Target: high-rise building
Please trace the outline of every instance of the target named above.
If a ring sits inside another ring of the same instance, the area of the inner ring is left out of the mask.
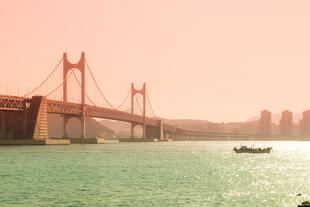
[[[303,118],[300,122],[300,130],[302,135],[310,135],[310,110],[307,110],[303,112]]]
[[[265,110],[261,112],[260,123],[260,134],[263,135],[270,135],[271,133],[271,112],[267,110]]]
[[[291,136],[292,134],[293,117],[293,113],[287,110],[282,112],[282,117],[279,124],[280,130],[280,135],[285,136]]]

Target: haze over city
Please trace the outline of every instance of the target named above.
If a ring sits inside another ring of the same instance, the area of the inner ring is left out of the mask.
[[[1,33],[0,38],[0,67],[3,71],[0,78],[2,83],[8,83],[9,87],[32,88],[48,75],[64,52],[67,52],[70,60],[79,60],[81,51],[85,52],[101,88],[113,104],[118,104],[126,93],[132,81],[140,88],[145,81],[157,116],[174,119],[181,118],[201,119],[220,122],[244,121],[253,116],[258,116],[261,110],[267,109],[277,114],[286,109],[299,113],[310,108],[310,99],[308,95],[310,68],[310,29],[308,25],[310,20],[310,1],[304,1],[212,1],[181,1],[177,0],[165,1],[72,1],[38,1],[30,0],[28,1],[1,1],[0,12]],[[5,93],[6,89],[2,85],[0,92]]]
[[[310,0],[264,0],[95,0],[0,0],[0,164],[0,207],[58,206],[128,206],[143,207],[216,206],[220,207],[279,206],[310,207],[309,173],[310,169],[310,97],[308,93],[310,86]]]

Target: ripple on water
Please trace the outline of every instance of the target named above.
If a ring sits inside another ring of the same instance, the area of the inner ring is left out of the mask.
[[[174,142],[170,143],[126,143],[95,145],[43,146],[30,146],[0,147],[0,202],[1,206],[143,206],[285,206],[295,206],[303,200],[309,200],[310,184],[309,170],[310,166],[310,143],[306,142]],[[236,154],[232,152],[232,148],[241,144],[253,145],[258,146],[272,146],[274,151],[270,154]],[[296,197],[296,193],[302,193],[301,197]]]

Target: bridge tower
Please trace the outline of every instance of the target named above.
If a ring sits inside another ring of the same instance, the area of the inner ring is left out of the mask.
[[[80,71],[81,75],[81,99],[82,111],[80,119],[81,123],[81,138],[85,138],[86,131],[85,116],[85,54],[86,53],[82,52],[80,60],[75,64],[73,64],[68,61],[67,54],[63,52],[63,101],[67,103],[67,75],[70,70],[77,69]],[[68,121],[71,117],[67,115],[63,115],[63,135],[64,137],[68,137],[67,129],[67,125]]]
[[[140,94],[143,96],[143,124],[142,129],[143,127],[143,139],[146,139],[146,85],[147,84],[143,83],[143,88],[139,90],[135,89],[134,84],[133,82],[131,85],[131,112],[133,115],[134,111],[134,101],[135,95]],[[135,124],[133,123],[131,123],[131,138],[134,138],[134,133],[133,135]]]

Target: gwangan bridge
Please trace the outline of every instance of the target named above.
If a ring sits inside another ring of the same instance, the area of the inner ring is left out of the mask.
[[[67,54],[65,52],[62,58],[52,72],[35,88],[23,96],[18,96],[0,95],[0,139],[22,139],[43,140],[48,139],[48,125],[47,114],[60,114],[63,118],[63,137],[68,138],[68,120],[74,117],[79,119],[81,123],[81,139],[86,138],[86,117],[90,117],[107,119],[127,122],[131,124],[131,137],[134,138],[134,128],[138,125],[142,126],[143,132],[142,140],[152,139],[165,140],[172,138],[181,140],[190,137],[200,138],[202,140],[209,136],[215,136],[211,133],[190,131],[177,128],[174,126],[164,124],[162,119],[156,117],[149,99],[145,84],[143,84],[143,89],[136,90],[133,83],[126,97],[118,107],[114,107],[107,99],[102,92],[86,60],[84,52],[82,54],[80,60],[75,64],[70,63],[67,58]],[[86,91],[86,67],[95,85],[108,107],[97,106],[89,96]],[[63,73],[62,82],[43,95],[36,94],[48,81],[55,73],[63,62]],[[80,89],[81,98],[80,103],[75,103],[68,101],[68,77],[73,77]],[[121,110],[122,105],[129,96],[131,96],[129,109]],[[61,101],[49,98],[57,92],[62,90],[62,94]],[[148,102],[153,116],[146,116],[146,106]],[[80,80],[75,73],[74,69],[78,69],[81,75]],[[136,95],[142,96],[142,108],[137,98]],[[135,108],[137,105],[141,114],[136,113]],[[226,133],[219,136],[228,136]]]

